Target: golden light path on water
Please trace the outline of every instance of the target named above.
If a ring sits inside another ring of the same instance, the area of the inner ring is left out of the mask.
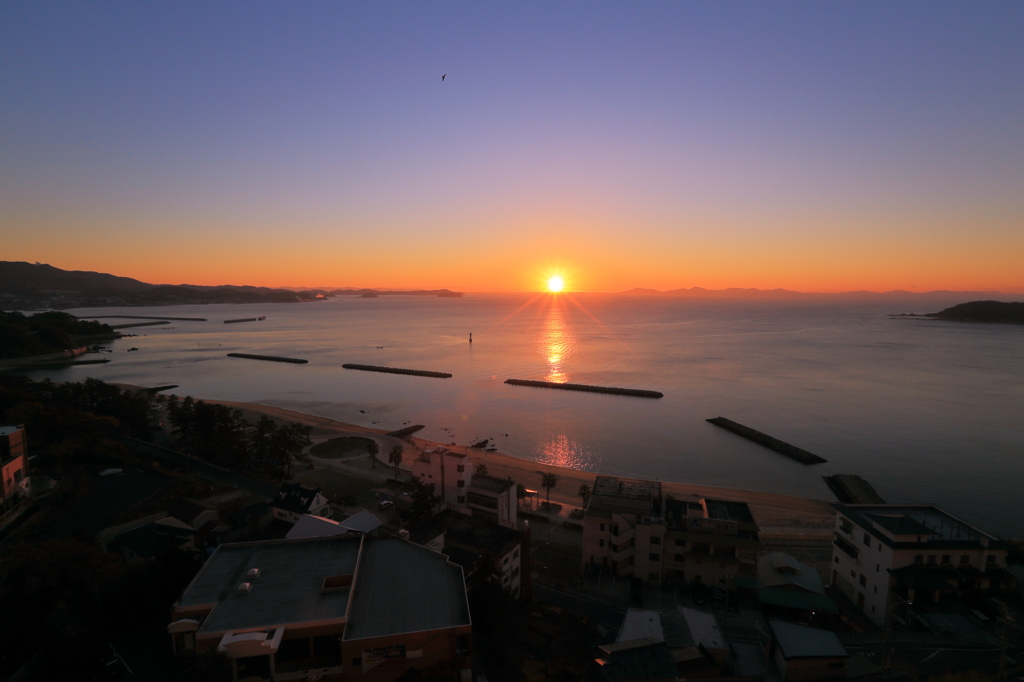
[[[549,308],[540,340],[540,352],[546,359],[548,366],[548,373],[544,380],[556,383],[565,383],[569,380],[566,370],[566,362],[576,351],[576,340],[566,320],[564,310],[556,303]]]

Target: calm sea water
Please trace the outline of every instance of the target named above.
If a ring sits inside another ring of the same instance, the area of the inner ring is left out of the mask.
[[[178,395],[263,403],[390,430],[412,422],[426,424],[422,437],[462,444],[493,437],[502,451],[523,458],[590,471],[833,498],[820,477],[834,473],[862,474],[888,502],[933,502],[993,532],[1024,537],[1024,327],[887,319],[887,313],[946,307],[942,302],[771,302],[641,299],[594,295],[489,295],[450,299],[423,297],[346,298],[307,304],[226,305],[80,310],[78,315],[164,315],[205,317],[209,320],[134,329],[140,336],[114,342],[111,364],[32,373],[60,380],[91,377],[143,385],[179,384]],[[803,466],[704,422],[720,414],[826,457],[827,465]],[[666,395],[660,400],[505,386],[508,377],[655,389]],[[451,372],[455,377],[445,380],[342,370],[345,361]],[[225,357],[231,351],[302,357],[309,365],[278,364]],[[223,319],[267,315],[265,321],[224,325]]]

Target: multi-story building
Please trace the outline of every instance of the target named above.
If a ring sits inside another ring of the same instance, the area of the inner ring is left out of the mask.
[[[440,513],[409,531],[411,541],[448,556],[451,561],[462,566],[467,584],[470,588],[484,581],[495,583],[510,593],[512,597],[529,600],[531,595],[531,579],[529,567],[530,531],[528,526],[522,531],[506,528],[489,521],[448,510]]]
[[[330,501],[322,494],[320,488],[312,489],[306,488],[297,483],[283,484],[271,505],[273,518],[295,524],[304,515],[308,514],[327,518],[331,517]]]
[[[848,597],[879,626],[884,627],[892,610],[904,611],[908,602],[937,601],[973,591],[1009,589],[1011,578],[1005,569],[1009,546],[995,537],[932,505],[865,504],[837,504],[831,583]]]
[[[0,430],[0,513],[14,505],[18,499],[28,493],[29,475],[27,456],[27,446],[24,427],[20,425],[1,425]]]
[[[234,679],[285,680],[308,679],[367,682],[425,677],[456,682],[470,682],[472,676],[470,616],[462,570],[440,554],[397,538],[375,539],[363,535],[242,543],[220,545],[174,605],[168,628],[176,655],[220,651],[230,660]]]
[[[756,574],[757,557],[761,549],[758,528],[746,503],[707,499],[691,502],[663,499],[659,482],[604,476],[597,476],[584,514],[583,547],[584,570],[589,565],[604,567],[620,575],[632,575],[651,582],[685,581],[715,584],[731,576]]]
[[[423,451],[413,462],[413,475],[425,483],[435,485],[435,494],[441,496],[445,508],[486,520],[508,528],[517,528],[517,502],[515,481],[479,474],[475,475],[468,455],[454,452],[442,447]]]

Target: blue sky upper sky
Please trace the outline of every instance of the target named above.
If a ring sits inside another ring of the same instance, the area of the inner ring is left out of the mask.
[[[576,289],[754,286],[818,290],[914,288],[1004,288],[1024,285],[1024,7],[1018,3],[376,3],[37,3],[0,5],[0,219],[6,260],[44,261],[65,268],[102,270],[159,282],[449,287],[473,290],[527,290],[555,269]]]

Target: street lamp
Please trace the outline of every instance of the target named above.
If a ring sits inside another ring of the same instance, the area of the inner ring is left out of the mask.
[[[896,598],[897,602],[888,607],[886,611],[885,628],[885,642],[884,646],[885,658],[885,663],[884,668],[887,673],[890,669],[891,657],[891,651],[889,646],[891,629],[890,624],[890,616],[893,608],[901,604],[908,606],[912,606],[913,600],[903,600],[894,593],[890,593]]]

